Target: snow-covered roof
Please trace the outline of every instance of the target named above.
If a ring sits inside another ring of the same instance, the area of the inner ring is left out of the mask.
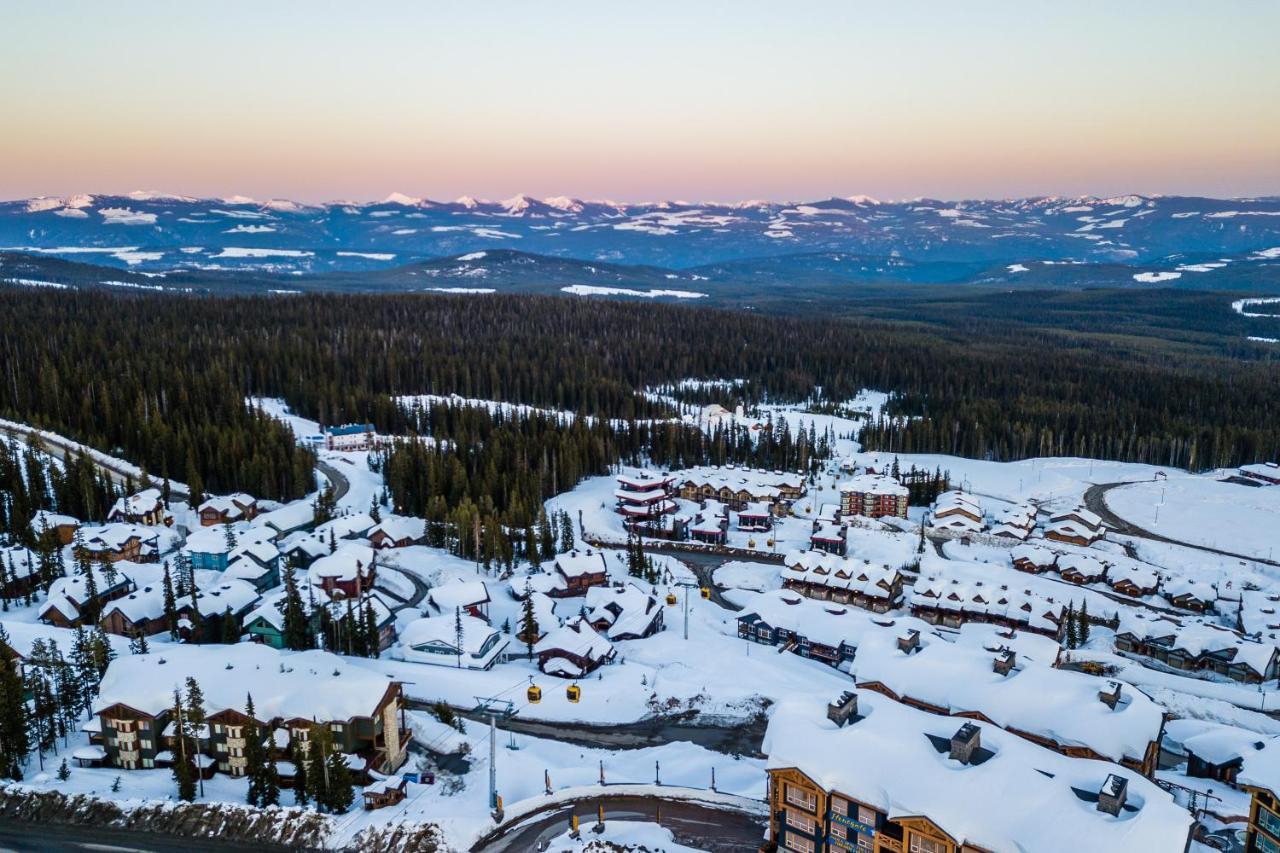
[[[0,547],[0,563],[3,563],[6,573],[12,566],[13,573],[12,578],[25,578],[38,573],[40,565],[39,557],[35,552],[19,545],[13,545],[8,547]]]
[[[1107,571],[1107,566],[1097,559],[1089,556],[1072,553],[1059,555],[1057,562],[1057,569],[1060,574],[1071,572],[1079,575],[1087,580],[1103,578]]]
[[[325,539],[329,538],[331,532],[339,540],[355,536],[362,536],[369,532],[377,523],[367,511],[348,515],[340,516],[317,526],[314,532]]]
[[[1137,773],[1108,762],[1066,757],[988,724],[969,721],[978,731],[982,747],[992,753],[983,761],[964,764],[950,758],[945,745],[964,721],[922,712],[864,690],[857,692],[860,718],[839,728],[825,715],[825,706],[807,700],[787,700],[771,715],[763,747],[770,769],[797,768],[827,790],[836,791],[885,812],[891,819],[924,815],[961,844],[1001,851],[1128,853],[1139,850],[1178,853],[1184,849],[1193,819],[1170,795]],[[1113,773],[1128,782],[1127,805],[1115,817],[1096,808],[1096,794]]]
[[[309,525],[314,519],[314,508],[311,502],[305,499],[301,499],[259,515],[252,522],[255,526],[268,527],[279,532],[294,530]]]
[[[585,551],[579,551],[575,549],[569,553],[557,555],[554,561],[555,567],[566,577],[578,577],[583,575],[601,573],[607,571],[605,560],[603,552],[594,552],[589,549]]]
[[[935,528],[955,531],[965,533],[981,533],[985,527],[983,523],[963,514],[954,514],[939,518],[935,515],[930,521],[930,525]]]
[[[316,560],[307,571],[312,584],[321,585],[324,579],[330,578],[340,581],[353,581],[358,575],[366,577],[375,558],[375,552],[370,546],[347,542],[340,545],[335,552]]]
[[[55,513],[48,510],[38,510],[31,520],[31,529],[38,534],[44,528],[52,529],[62,526],[77,526],[81,524],[80,520],[70,515]]]
[[[598,660],[609,656],[613,651],[613,646],[608,640],[596,633],[586,621],[580,618],[567,623],[548,632],[534,647],[534,652],[540,654],[545,652],[560,651],[568,652],[589,660]]]
[[[1131,609],[1120,610],[1120,621],[1116,635],[1127,633],[1146,640],[1170,638],[1165,647],[1181,650],[1191,657],[1214,655],[1234,664],[1245,665],[1259,675],[1266,675],[1273,659],[1280,651],[1274,641],[1260,642],[1245,637],[1234,631],[1202,618],[1156,618]]]
[[[1057,554],[1053,551],[1037,544],[1025,543],[1014,548],[1010,551],[1011,561],[1026,561],[1040,568],[1049,568],[1055,565]]]
[[[93,527],[81,527],[82,540],[87,549],[92,551],[105,550],[117,551],[134,538],[140,539],[144,549],[158,547],[159,530],[125,522],[119,522]]]
[[[417,541],[425,536],[426,524],[425,519],[409,516],[391,515],[376,524],[368,533],[370,539],[379,532],[393,541],[400,541],[406,539]]]
[[[931,564],[927,573],[923,572],[915,584],[910,597],[910,604],[957,612],[980,613],[1020,623],[1043,630],[1053,630],[1055,625],[1047,616],[1060,614],[1065,608],[1065,603],[1035,591],[1030,583],[1019,583],[1024,576],[1009,579],[1009,583],[998,583],[989,579],[980,579],[960,565],[947,561]]]
[[[603,620],[608,626],[606,633],[610,639],[642,634],[654,620],[661,607],[656,597],[634,585],[630,583],[621,586],[593,587],[587,591],[584,605],[588,611],[587,618],[593,624]]]
[[[56,627],[37,622],[18,621],[6,619],[0,621],[9,637],[8,644],[17,654],[25,658],[29,656],[36,641],[41,640],[55,643],[64,658],[69,660],[77,632],[73,629]],[[128,653],[128,639],[109,634],[105,637],[117,655]]]
[[[207,510],[212,510],[226,517],[230,520],[238,520],[243,514],[245,509],[252,507],[256,504],[256,499],[245,493],[239,492],[224,496],[213,496],[200,504],[197,511],[202,513]]]
[[[877,474],[862,474],[851,479],[839,485],[839,491],[846,492],[867,493],[877,495],[908,496],[909,492],[908,488],[889,476]]]
[[[557,573],[537,572],[531,575],[513,577],[508,583],[509,590],[513,597],[520,599],[528,592],[543,594],[567,589],[567,583],[564,577]]]
[[[1218,599],[1217,588],[1211,583],[1183,576],[1170,578],[1163,585],[1161,591],[1166,598],[1173,598],[1190,597],[1210,604]]]
[[[452,614],[414,619],[400,632],[399,641],[402,646],[410,648],[431,644],[446,646],[451,649],[457,649],[457,629],[459,620],[462,628],[462,648],[465,655],[478,656],[484,646],[498,631],[483,620],[464,614],[459,618]]]
[[[225,578],[215,586],[203,588],[197,587],[197,606],[201,614],[207,617],[212,615],[224,613],[229,607],[233,614],[238,614],[258,603],[260,596],[254,586],[246,581],[234,578]],[[189,603],[189,597],[184,601],[180,601],[179,606]]]
[[[162,503],[162,494],[159,488],[148,488],[129,496],[118,498],[114,504],[109,514],[111,516],[121,515],[132,516],[140,516],[156,510]]]
[[[969,513],[981,518],[983,514],[981,503],[976,496],[956,490],[952,490],[938,495],[934,502],[933,511],[935,516],[956,512]]]
[[[1071,519],[1076,519],[1082,524],[1090,528],[1097,529],[1102,527],[1102,519],[1098,515],[1083,507],[1077,507],[1072,509],[1056,513],[1050,516],[1050,521],[1054,523]]]
[[[835,589],[848,590],[870,596],[882,598],[888,597],[889,589],[900,576],[900,572],[897,568],[855,557],[845,557],[817,550],[809,551],[792,551],[787,556],[780,576],[785,580],[819,585]]]
[[[758,517],[767,517],[772,515],[771,504],[761,501],[753,501],[746,504],[739,512],[739,516]]]
[[[126,655],[112,661],[104,675],[94,709],[95,713],[119,703],[155,716],[172,706],[174,688],[183,687],[187,677],[195,678],[204,693],[206,714],[229,709],[244,711],[247,694],[252,694],[260,721],[277,717],[340,721],[371,716],[395,681],[369,668],[347,664],[341,657],[323,651],[283,652],[255,642],[230,645],[174,645],[145,655]]]
[[[455,609],[482,605],[492,601],[485,581],[456,581],[432,588],[428,594],[428,602],[441,612],[452,614]]]
[[[763,623],[775,629],[782,629],[829,647],[838,648],[842,645],[855,650],[868,633],[890,631],[894,637],[901,636],[912,630],[924,632],[934,629],[922,620],[908,616],[876,615],[856,607],[809,599],[792,590],[770,590],[755,595],[746,602],[737,619],[754,624]]]
[[[801,489],[805,478],[797,473],[754,469],[730,466],[700,466],[673,472],[672,477],[682,485],[691,483],[700,488],[710,486],[717,492],[727,488],[735,493],[746,491],[757,499],[775,499],[782,489]]]
[[[970,645],[959,645],[932,634],[922,635],[919,650],[909,655],[897,648],[896,636],[885,631],[865,635],[852,666],[857,683],[879,682],[900,697],[909,697],[953,713],[978,712],[996,724],[1049,739],[1068,747],[1086,747],[1109,759],[1144,761],[1149,744],[1158,739],[1163,721],[1163,710],[1144,694],[1126,685],[1115,710],[1099,699],[1099,693],[1110,691],[1110,682],[1094,676],[1037,664],[1022,665],[1015,660],[1015,669],[1006,676],[992,670],[996,654]]]

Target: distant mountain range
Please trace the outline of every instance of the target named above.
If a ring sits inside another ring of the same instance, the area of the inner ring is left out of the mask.
[[[79,196],[0,202],[0,280],[72,285],[212,290],[407,290],[576,292],[585,295],[738,301],[782,287],[822,293],[855,285],[959,283],[1039,287],[1149,286],[1280,291],[1280,198],[1227,200],[1190,197],[1040,198],[1012,200],[880,202],[862,197],[795,203],[766,202],[621,204],[562,198],[437,202],[394,194],[381,202],[312,205],[280,200],[200,199],[139,191],[125,196]]]

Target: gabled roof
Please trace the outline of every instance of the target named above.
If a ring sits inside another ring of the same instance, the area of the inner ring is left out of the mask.
[[[589,660],[599,660],[608,656],[613,652],[613,646],[608,640],[596,633],[584,619],[579,618],[549,632],[534,646],[534,652],[540,654],[547,652],[564,651]]]

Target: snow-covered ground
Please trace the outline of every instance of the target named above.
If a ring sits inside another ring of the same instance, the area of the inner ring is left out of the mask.
[[[1202,477],[1182,477],[1163,481],[1139,483],[1112,490],[1106,496],[1107,506],[1124,519],[1146,530],[1181,541],[1270,560],[1274,559],[1280,539],[1280,487],[1254,487]]]

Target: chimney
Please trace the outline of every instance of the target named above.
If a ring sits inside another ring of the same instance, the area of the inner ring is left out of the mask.
[[[920,635],[919,631],[915,629],[911,629],[905,637],[899,637],[897,642],[900,650],[909,655],[914,651],[920,650]]]
[[[839,727],[844,726],[849,720],[857,715],[858,706],[857,695],[851,691],[846,691],[835,701],[829,704],[827,710],[827,717]]]
[[[1127,779],[1111,773],[1104,782],[1100,791],[1097,806],[1097,810],[1117,817],[1125,805],[1127,797]]]
[[[965,723],[952,737],[950,741],[949,757],[966,765],[971,763],[975,751],[980,745],[980,729],[974,723]]]
[[[1111,710],[1115,710],[1122,697],[1121,686],[1120,682],[1116,681],[1109,682],[1110,690],[1099,691],[1098,696],[1099,700],[1108,706]]]
[[[994,672],[1007,677],[1014,669],[1016,661],[1016,651],[1007,648],[1001,650],[995,659],[993,667]]]

